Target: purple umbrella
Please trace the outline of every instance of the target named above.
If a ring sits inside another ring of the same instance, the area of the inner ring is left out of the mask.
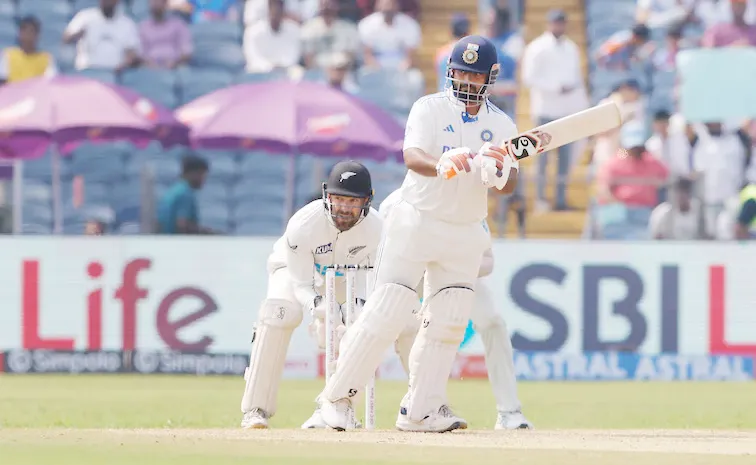
[[[62,208],[60,204],[60,176],[58,154],[67,155],[83,142],[129,141],[138,146],[146,146],[151,141],[157,139],[166,146],[188,143],[188,128],[177,120],[171,111],[126,88],[85,77],[64,75],[50,78],[36,78],[0,87],[0,158],[17,160],[39,158],[50,148],[54,148],[53,165],[54,220],[56,233],[62,230]],[[22,166],[14,170],[14,186],[16,198],[20,198],[22,186]],[[14,202],[14,232],[20,232],[21,220],[21,202]]]
[[[388,113],[375,105],[328,86],[311,82],[277,81],[273,82],[238,85],[219,90],[190,102],[176,110],[177,118],[191,128],[190,139],[195,147],[213,149],[256,149],[278,153],[308,153],[327,156],[343,156],[348,153],[363,158],[382,160],[391,157],[400,158],[404,131],[401,125]]]
[[[83,77],[63,75],[51,78],[36,78],[0,87],[0,158],[27,159],[42,156],[53,143],[60,154],[68,154],[83,142],[129,141],[138,146],[144,146],[156,139],[168,146],[188,143],[188,128],[176,120],[171,111],[126,88]]]

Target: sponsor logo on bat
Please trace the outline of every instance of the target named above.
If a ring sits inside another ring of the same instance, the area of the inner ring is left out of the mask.
[[[509,151],[518,159],[523,159],[542,152],[546,146],[550,143],[552,138],[551,135],[539,130],[524,134],[513,139],[509,142],[508,147]]]

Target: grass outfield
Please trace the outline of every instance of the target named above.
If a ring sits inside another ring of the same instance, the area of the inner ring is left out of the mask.
[[[314,408],[313,399],[323,384],[319,381],[291,381],[284,383],[279,398],[279,410],[269,431],[243,431],[238,428],[240,419],[239,402],[244,384],[241,378],[140,376],[20,376],[0,375],[0,462],[4,465],[78,464],[140,465],[249,464],[249,460],[265,464],[432,464],[463,463],[477,464],[526,463],[533,465],[579,462],[589,465],[637,465],[638,461],[669,464],[756,464],[756,386],[752,383],[520,383],[520,393],[525,412],[537,427],[536,431],[492,432],[495,410],[489,385],[482,381],[450,382],[449,396],[455,410],[470,422],[471,430],[442,435],[399,433],[392,430],[397,406],[406,388],[404,383],[379,383],[377,393],[378,432],[301,431],[297,429]]]

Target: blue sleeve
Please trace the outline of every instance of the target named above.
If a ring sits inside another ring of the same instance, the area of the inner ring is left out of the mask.
[[[751,222],[756,218],[756,200],[752,199],[748,199],[742,206],[740,212],[738,216],[738,223],[746,227],[750,226]]]
[[[178,220],[180,219],[195,222],[197,221],[195,200],[193,196],[187,193],[178,197],[176,200],[175,209],[175,219]]]

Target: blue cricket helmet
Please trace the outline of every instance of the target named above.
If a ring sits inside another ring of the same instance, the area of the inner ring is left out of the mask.
[[[446,87],[452,89],[455,97],[466,103],[480,103],[489,95],[491,86],[495,83],[499,73],[499,62],[497,49],[491,41],[481,35],[471,35],[460,39],[454,46],[447,63]],[[475,91],[469,86],[476,84],[452,77],[455,70],[485,75],[487,76],[486,82]]]

